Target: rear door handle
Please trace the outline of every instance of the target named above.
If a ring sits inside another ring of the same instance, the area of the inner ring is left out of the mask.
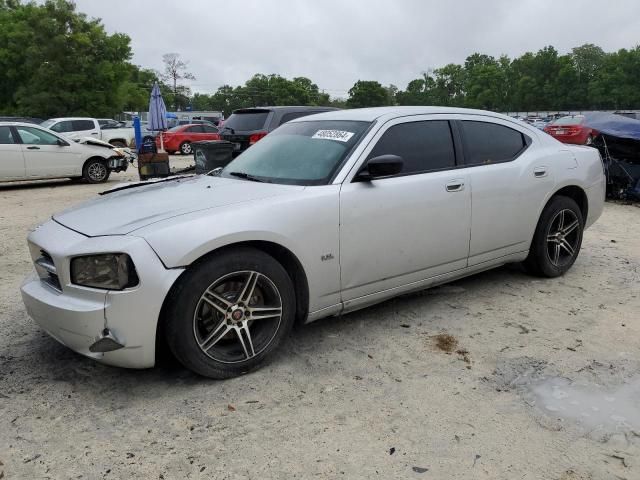
[[[37,146],[30,146],[28,147],[27,148],[27,149],[32,150],[38,150],[41,148]]]
[[[453,180],[447,183],[445,187],[447,192],[458,192],[464,190],[464,183],[463,181],[458,179],[459,180]]]
[[[547,176],[547,172],[546,167],[538,167],[534,169],[534,177],[539,178],[545,177]]]

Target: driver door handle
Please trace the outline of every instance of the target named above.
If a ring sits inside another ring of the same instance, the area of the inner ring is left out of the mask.
[[[41,148],[37,146],[30,146],[28,147],[27,148],[27,149],[32,150],[38,150]]]
[[[445,187],[447,192],[459,192],[464,190],[464,182],[461,180],[453,180],[449,182],[448,182]]]

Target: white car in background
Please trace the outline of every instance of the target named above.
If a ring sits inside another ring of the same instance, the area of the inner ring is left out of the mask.
[[[66,117],[64,118],[55,118],[49,119],[41,123],[42,127],[46,128],[73,140],[78,140],[82,138],[89,137],[104,141],[116,147],[124,148],[132,144],[135,137],[134,129],[125,127],[121,128],[114,128],[106,121],[110,119],[101,119],[82,117]]]
[[[419,290],[512,262],[522,262],[532,274],[549,277],[561,276],[571,267],[579,254],[584,230],[596,221],[604,208],[605,176],[597,149],[565,145],[533,127],[503,115],[478,110],[426,107],[390,107],[334,111],[292,120],[267,135],[227,165],[217,176],[190,176],[120,186],[91,201],[57,214],[29,235],[28,243],[36,269],[21,287],[28,314],[55,338],[77,352],[108,364],[137,368],[154,366],[157,341],[164,339],[177,359],[197,373],[216,378],[232,377],[256,369],[284,342],[294,322],[308,322],[353,311],[407,292]]]
[[[100,141],[89,138],[79,140],[86,143],[77,143],[34,124],[9,122],[0,122],[0,182],[9,181],[32,180],[58,178],[84,178],[87,182],[94,183],[106,182],[112,172],[124,171],[128,168],[127,152]]]

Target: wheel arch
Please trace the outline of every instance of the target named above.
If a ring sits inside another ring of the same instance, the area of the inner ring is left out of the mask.
[[[98,155],[93,155],[85,160],[82,167],[82,173],[84,173],[86,167],[89,163],[90,162],[94,160],[98,160],[102,162],[106,162],[108,160],[104,157],[102,157]]]
[[[228,250],[240,247],[250,247],[261,251],[271,256],[282,265],[290,276],[294,287],[296,303],[295,323],[304,323],[308,314],[309,302],[309,289],[307,275],[298,257],[289,249],[275,242],[262,240],[248,240],[231,243],[221,246],[202,255],[187,265],[184,271],[173,283],[166,295],[161,308],[156,328],[156,349],[165,350],[162,332],[168,301],[180,283],[184,274],[192,267],[206,261],[214,255],[219,255]]]
[[[547,203],[554,197],[559,196],[564,196],[573,199],[578,205],[580,209],[581,213],[583,217],[583,221],[586,222],[589,208],[587,195],[584,189],[579,186],[575,185],[569,185],[561,188],[551,195]]]

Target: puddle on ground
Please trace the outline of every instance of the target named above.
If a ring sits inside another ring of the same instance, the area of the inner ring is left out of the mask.
[[[609,433],[629,431],[640,433],[640,375],[626,381],[623,385],[613,388],[609,388],[595,384],[573,382],[568,379],[560,377],[551,377],[529,385],[530,392],[536,407],[551,417],[572,421],[590,430],[597,430],[603,433]]]

